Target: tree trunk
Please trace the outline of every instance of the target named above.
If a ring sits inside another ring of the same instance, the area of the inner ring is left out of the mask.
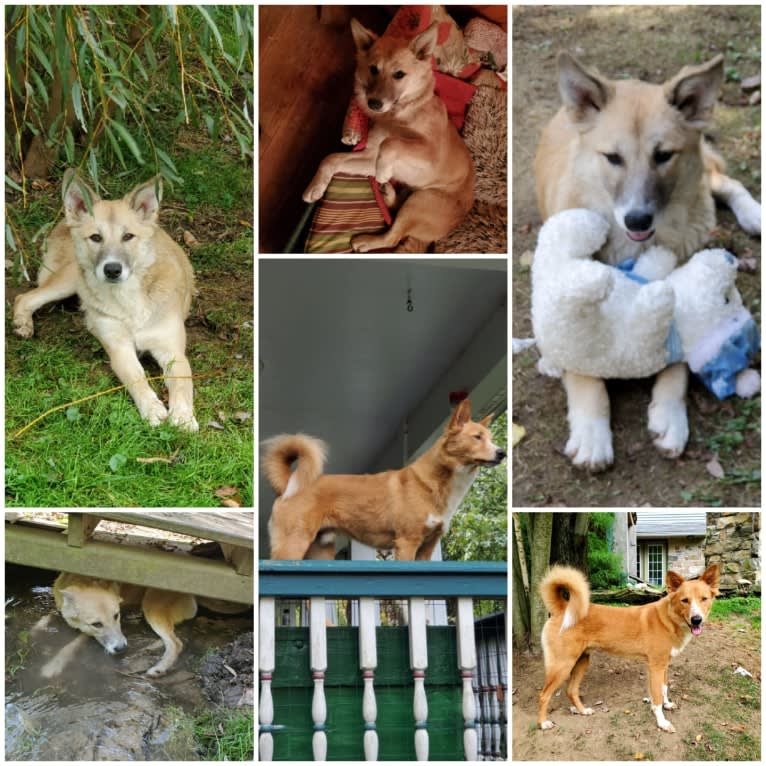
[[[578,513],[554,513],[550,561],[552,563],[572,566],[587,573],[587,536],[590,518],[590,514],[586,512]]]
[[[513,579],[512,606],[512,633],[514,647],[525,652],[530,648],[530,600],[525,585],[527,579],[524,572],[526,561],[524,555],[522,533],[520,524],[512,523],[512,557]],[[516,514],[513,514],[515,522]]]
[[[551,540],[554,522],[552,512],[545,513],[529,513],[530,549],[531,568],[530,583],[530,600],[531,604],[530,619],[530,645],[533,652],[538,654],[541,650],[541,630],[547,618],[547,612],[538,592],[538,586],[549,565],[551,550]]]

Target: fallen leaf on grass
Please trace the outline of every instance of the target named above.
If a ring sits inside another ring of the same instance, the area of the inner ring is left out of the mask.
[[[512,447],[514,447],[523,439],[526,434],[526,429],[522,426],[512,422]]]
[[[238,488],[233,486],[224,486],[219,488],[214,491],[215,496],[222,498],[226,498],[231,497],[235,495],[239,492]]]
[[[159,456],[151,457],[137,457],[136,462],[143,464],[164,463],[171,465],[175,464],[177,461],[180,448],[178,448],[168,457]]]
[[[187,246],[192,249],[199,246],[199,242],[197,238],[188,230],[183,230],[183,240],[186,245]]]
[[[222,499],[221,505],[225,507],[230,507],[237,508],[241,507],[241,503],[234,499],[230,498]]]
[[[704,466],[710,475],[717,479],[723,479],[725,475],[725,472],[716,456],[714,457]]]
[[[207,426],[216,430],[225,430],[225,427],[219,422],[214,420],[210,420],[209,422],[208,420]]]

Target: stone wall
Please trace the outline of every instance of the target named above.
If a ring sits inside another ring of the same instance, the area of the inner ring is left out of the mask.
[[[760,512],[707,512],[707,536],[705,542],[705,556],[706,564],[719,563],[722,572],[720,589],[725,592],[738,591],[738,581],[743,579],[751,582],[753,591],[760,593],[760,553],[759,546],[760,524]]]
[[[691,540],[685,538],[669,538],[667,542],[667,569],[673,571],[687,579],[701,575],[705,568],[705,553],[703,549],[704,541],[701,537]]]

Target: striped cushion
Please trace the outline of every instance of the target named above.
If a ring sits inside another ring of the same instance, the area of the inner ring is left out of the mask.
[[[368,177],[339,173],[334,176],[316,210],[306,242],[305,253],[351,253],[351,237],[356,234],[365,232],[378,232],[385,228],[385,221],[377,203]]]

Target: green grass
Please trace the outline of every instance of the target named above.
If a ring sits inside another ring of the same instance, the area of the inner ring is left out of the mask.
[[[730,597],[732,598],[718,599],[714,601],[711,611],[711,618],[720,620],[729,619],[736,615],[743,618],[742,623],[747,624],[754,628],[760,628],[761,622],[761,599],[758,597]]]
[[[215,711],[206,711],[195,718],[195,734],[202,747],[202,760],[252,761],[254,756],[254,721],[252,715],[244,712],[220,709]]]

